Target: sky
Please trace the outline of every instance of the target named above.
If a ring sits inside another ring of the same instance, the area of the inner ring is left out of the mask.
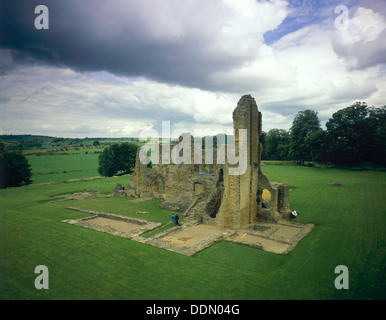
[[[322,125],[337,111],[362,100],[370,106],[386,106],[386,0],[328,0],[324,1],[306,0],[84,0],[2,0],[0,4],[0,134],[25,134],[80,138],[89,137],[137,137],[145,130],[152,129],[162,134],[162,121],[169,122],[172,129],[194,133],[196,129],[224,131],[232,128],[232,112],[243,94],[252,94],[263,117],[263,131],[275,128],[288,130],[297,112],[308,109],[317,111]],[[43,4],[48,8],[48,15],[34,9]],[[34,27],[36,22],[46,25],[48,29]]]

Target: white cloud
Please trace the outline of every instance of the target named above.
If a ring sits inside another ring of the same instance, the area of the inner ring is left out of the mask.
[[[280,25],[288,14],[289,10],[287,8],[288,4],[287,1],[280,0],[266,1],[244,0],[223,0],[232,10],[232,15],[225,25],[223,29],[224,32],[237,36],[244,35],[259,34],[261,35],[268,31],[273,30]]]
[[[386,21],[383,15],[370,9],[362,7],[358,7],[350,19],[348,28],[336,30],[332,39],[332,44],[335,52],[341,57],[342,57],[349,67],[353,69],[363,69],[383,63],[386,63]]]
[[[165,84],[143,79],[132,80],[125,78],[119,78],[108,73],[96,74],[77,73],[69,69],[36,66],[34,67],[25,67],[3,77],[0,87],[0,93],[3,97],[0,107],[2,111],[0,125],[5,132],[16,133],[50,134],[64,136],[130,136],[137,135],[142,129],[160,128],[162,121],[171,121],[173,126],[180,126],[184,123],[192,129],[192,123],[199,122],[205,122],[222,126],[231,124],[231,113],[237,101],[232,101],[229,95]]]
[[[349,69],[347,61],[339,57],[335,52],[332,41],[335,37],[337,32],[332,19],[326,19],[323,23],[310,25],[286,35],[270,47],[262,46],[259,53],[254,61],[246,63],[243,67],[237,68],[224,72],[222,71],[212,75],[214,81],[219,80],[232,92],[240,91],[244,88],[256,98],[264,117],[265,130],[276,127],[287,129],[291,126],[295,113],[306,108],[318,111],[323,119],[331,117],[334,112],[357,101],[376,101],[380,103],[381,84],[384,83],[385,75],[380,75],[380,66],[375,66],[361,70]],[[379,28],[377,32],[373,31],[364,32],[362,38],[371,41],[381,30],[379,23],[375,23]]]
[[[340,30],[341,41],[343,42],[343,45],[352,45],[361,42],[365,43],[371,41],[377,40],[382,31],[386,29],[386,25],[384,17],[380,14],[370,9],[359,7],[356,11],[354,15],[350,20],[350,26],[346,29]]]

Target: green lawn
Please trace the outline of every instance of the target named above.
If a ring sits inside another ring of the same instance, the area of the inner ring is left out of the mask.
[[[314,229],[287,257],[224,241],[217,243],[194,256],[189,257],[104,233],[60,222],[64,219],[78,219],[88,214],[64,209],[69,205],[131,216],[138,210],[153,212],[151,216],[140,218],[152,219],[167,224],[170,212],[159,209],[157,200],[130,205],[127,198],[96,198],[79,201],[48,203],[54,196],[97,188],[103,193],[110,193],[117,181],[126,186],[130,176],[115,178],[82,179],[66,183],[56,182],[0,190],[0,299],[7,299],[351,299],[385,299],[386,239],[386,213],[384,199],[386,192],[386,172],[310,168],[306,167],[267,165],[262,168],[271,181],[287,182],[292,190],[290,194],[291,207],[297,210],[301,215],[297,222],[316,224]],[[36,265],[46,265],[49,270],[49,290],[37,290],[34,286]],[[334,286],[336,265],[346,265],[349,270],[349,290],[337,290]],[[341,183],[342,187],[334,187],[332,183]]]
[[[33,174],[31,178],[34,184],[65,181],[73,179],[78,179],[99,176],[97,171],[98,165],[98,153],[94,153],[95,149],[83,151],[70,151],[49,155],[32,155],[26,156],[31,166]]]

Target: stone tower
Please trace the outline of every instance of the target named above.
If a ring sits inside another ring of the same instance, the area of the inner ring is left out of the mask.
[[[222,203],[218,213],[218,224],[225,227],[238,228],[255,222],[257,217],[258,208],[258,204],[256,200],[258,189],[258,180],[260,164],[260,149],[259,138],[261,131],[261,113],[259,112],[255,101],[251,95],[244,95],[239,101],[236,108],[233,112],[233,120],[236,154],[240,156],[241,144],[244,143],[247,160],[246,163],[246,169],[244,173],[239,175],[229,175],[229,169],[233,166],[227,162],[225,166],[224,175],[224,190]],[[240,137],[240,129],[246,129],[246,141],[241,140],[245,137]]]

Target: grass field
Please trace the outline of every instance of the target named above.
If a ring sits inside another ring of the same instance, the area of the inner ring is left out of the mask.
[[[99,176],[97,171],[98,165],[98,159],[99,153],[94,153],[102,150],[96,149],[92,149],[87,151],[72,151],[58,153],[51,155],[43,155],[39,156],[35,155],[30,155],[26,156],[31,166],[33,174],[31,178],[34,184],[50,182],[58,182],[76,179]]]
[[[77,181],[64,182],[63,177],[56,179],[55,174],[49,174],[39,183],[23,187],[0,190],[1,211],[0,216],[0,299],[225,299],[386,299],[386,293],[386,211],[384,201],[386,190],[386,172],[312,168],[280,165],[263,166],[263,170],[272,181],[287,182],[292,190],[290,194],[291,207],[300,213],[299,223],[314,223],[315,228],[297,247],[286,256],[266,252],[256,249],[223,241],[215,244],[194,256],[189,257],[104,233],[64,223],[62,219],[75,219],[83,217],[87,214],[66,209],[68,205],[132,216],[136,210],[151,211],[153,215],[140,217],[166,224],[169,220],[170,212],[158,208],[158,199],[136,204],[128,203],[128,198],[95,198],[47,204],[54,196],[97,188],[102,193],[110,193],[117,181],[126,186],[130,177],[86,179],[94,175],[91,163],[96,155],[88,154],[90,162],[85,160],[84,165],[74,157],[74,163],[64,169],[60,158],[51,163],[32,163],[34,172],[91,170]],[[333,283],[337,276],[334,272],[336,265],[347,265],[349,272],[349,290],[337,290]],[[36,265],[46,265],[49,270],[49,290],[37,290],[34,286]],[[74,171],[68,175],[73,180],[76,175]],[[339,182],[340,187],[332,186]]]

